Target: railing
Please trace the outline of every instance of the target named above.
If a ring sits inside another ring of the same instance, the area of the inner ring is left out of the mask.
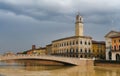
[[[59,62],[71,64],[76,65],[88,65],[88,61],[90,61],[90,64],[93,65],[93,60],[92,59],[84,58],[77,58],[73,57],[75,58],[71,57],[64,57],[58,56],[44,55],[35,55],[37,54],[29,55],[23,54],[20,54],[16,55],[5,55],[0,57],[0,60],[4,60],[15,59],[27,59],[25,58],[29,59],[33,58],[38,59],[44,59],[54,61],[58,61]],[[91,63],[91,61],[92,61],[92,62]]]
[[[82,58],[70,57],[57,56],[56,55],[52,56],[54,55],[40,55],[34,54],[30,55],[24,54],[20,54],[16,55],[4,55],[0,56],[0,58],[4,58],[15,57],[24,57],[22,58],[26,57],[30,58],[28,57],[53,57],[62,58],[75,59],[84,59]]]
[[[120,52],[120,50],[112,50],[112,52]]]

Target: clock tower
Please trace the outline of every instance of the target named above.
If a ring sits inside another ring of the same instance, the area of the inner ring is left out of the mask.
[[[76,16],[75,29],[75,36],[83,36],[83,19],[79,14]]]

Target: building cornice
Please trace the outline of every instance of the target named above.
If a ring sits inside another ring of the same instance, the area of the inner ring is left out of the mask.
[[[77,38],[83,38],[92,39],[92,37],[88,36],[73,36],[69,37],[63,38],[57,40],[51,41],[54,42],[60,41],[64,40]]]

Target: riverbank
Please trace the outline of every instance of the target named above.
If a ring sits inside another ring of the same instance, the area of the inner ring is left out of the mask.
[[[103,66],[116,67],[120,67],[120,62],[118,61],[112,61],[100,60],[95,60],[94,62],[94,66]]]

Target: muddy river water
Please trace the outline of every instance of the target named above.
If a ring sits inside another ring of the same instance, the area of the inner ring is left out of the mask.
[[[104,66],[106,67],[94,66],[62,66],[64,65],[58,66],[53,66],[37,65],[24,65],[23,63],[9,62],[0,62],[0,76],[120,76],[120,67],[108,67]]]

